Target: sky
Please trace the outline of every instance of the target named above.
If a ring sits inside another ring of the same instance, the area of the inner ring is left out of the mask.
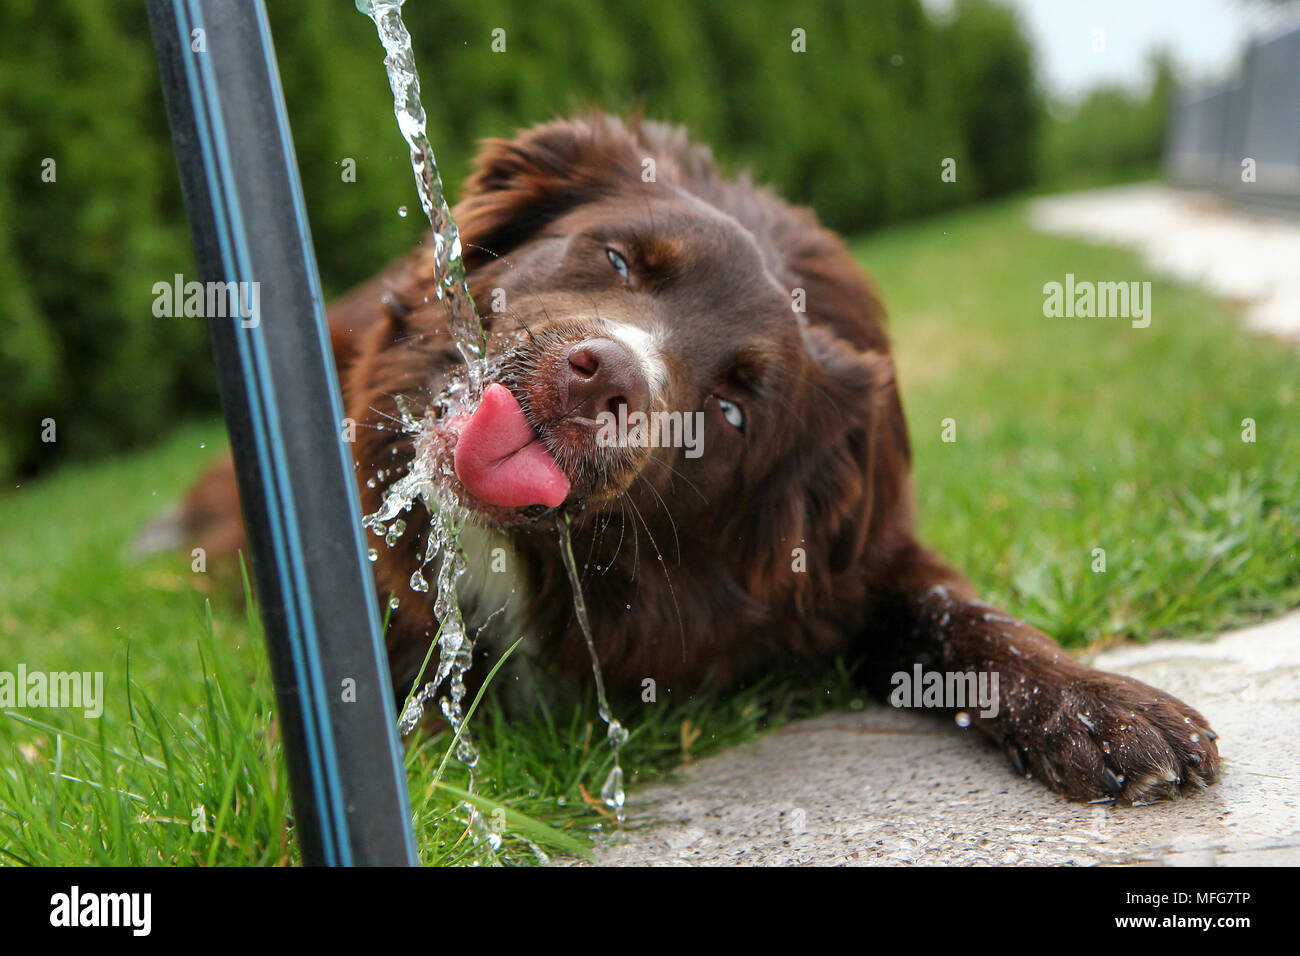
[[[1147,83],[1146,53],[1160,45],[1172,50],[1176,63],[1194,79],[1215,80],[1231,74],[1249,37],[1300,25],[1300,1],[1279,5],[1257,0],[1000,0],[1018,11],[1036,49],[1040,74],[1049,94],[1073,100],[1100,82],[1137,86]],[[925,0],[926,7],[938,13],[950,7],[951,0]],[[1098,50],[1096,30],[1102,34]]]

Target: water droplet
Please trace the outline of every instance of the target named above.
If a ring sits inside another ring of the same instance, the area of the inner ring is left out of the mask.
[[[395,595],[389,599],[388,605],[390,609],[397,609],[400,604],[400,599]]]
[[[398,519],[390,526],[385,538],[385,542],[387,546],[391,548],[395,546],[400,537],[404,534],[407,525],[403,519]]]
[[[617,819],[622,820],[626,796],[623,784],[623,772],[621,766],[616,764],[609,773],[601,790],[601,800],[615,812]]]
[[[971,719],[970,714],[964,711],[960,711],[955,716],[955,721],[958,726],[964,728],[971,726]]]
[[[405,218],[408,213],[407,206],[402,206],[398,208],[398,213],[399,217]]]
[[[378,552],[372,548],[367,550],[367,557],[370,562],[376,562],[378,558]]]

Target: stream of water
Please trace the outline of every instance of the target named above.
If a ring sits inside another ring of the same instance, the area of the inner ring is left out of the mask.
[[[446,200],[438,166],[426,135],[426,115],[421,102],[419,77],[415,66],[411,40],[401,16],[402,0],[356,0],[357,8],[373,20],[386,53],[384,61],[394,99],[394,111],[400,130],[410,148],[411,162],[422,207],[430,223],[437,267],[435,293],[446,305],[450,330],[468,367],[470,399],[477,399],[482,387],[486,354],[486,341],[481,322],[468,289],[459,231]]]
[[[576,616],[589,650],[597,694],[599,714],[607,726],[607,736],[613,756],[613,766],[602,787],[601,799],[613,812],[619,824],[625,820],[625,793],[619,753],[629,733],[613,715],[609,705],[598,655],[591,628],[577,566],[573,553],[568,515],[556,523],[560,538],[561,556],[567,572],[573,595]]]
[[[458,603],[457,582],[467,566],[459,538],[468,515],[435,462],[441,459],[426,446],[433,438],[431,426],[435,416],[446,420],[456,408],[472,408],[479,398],[486,376],[486,337],[467,284],[459,232],[446,199],[436,161],[426,135],[426,120],[410,37],[400,14],[404,0],[356,0],[356,8],[374,21],[386,54],[384,61],[394,98],[394,113],[408,146],[421,204],[430,223],[435,256],[435,293],[447,309],[448,327],[468,368],[468,385],[460,393],[442,397],[442,407],[421,418],[399,400],[400,428],[416,445],[410,470],[387,486],[380,509],[364,519],[366,527],[392,548],[406,531],[405,515],[420,500],[430,511],[431,525],[420,566],[413,571],[410,584],[417,593],[431,590],[424,569],[440,556],[434,589],[434,611],[438,624],[438,662],[432,678],[413,696],[399,719],[403,736],[418,726],[426,704],[445,681],[449,690],[439,705],[454,734],[458,734],[457,757],[470,773],[468,792],[473,793],[478,754],[464,721],[465,675],[472,663],[474,644]],[[561,555],[572,587],[575,611],[591,656],[601,718],[605,721],[614,765],[601,789],[601,798],[621,824],[624,819],[624,786],[618,751],[629,735],[610,710],[571,543],[567,517],[557,518]],[[501,837],[489,829],[475,805],[464,804],[473,838],[496,849]],[[382,471],[375,478],[388,480]]]

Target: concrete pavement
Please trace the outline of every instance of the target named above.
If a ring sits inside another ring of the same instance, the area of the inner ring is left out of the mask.
[[[597,862],[608,865],[820,865],[975,864],[1300,865],[1300,770],[1296,765],[1300,724],[1300,612],[1274,622],[1227,634],[1207,643],[1175,641],[1112,649],[1094,659],[1095,666],[1128,674],[1172,692],[1202,711],[1217,730],[1226,768],[1221,783],[1188,800],[1135,808],[1069,804],[1034,781],[1014,777],[1002,756],[968,730],[932,716],[871,705],[794,724],[683,769],[673,782],[630,795],[632,820],[663,821],[628,833],[598,851]]]

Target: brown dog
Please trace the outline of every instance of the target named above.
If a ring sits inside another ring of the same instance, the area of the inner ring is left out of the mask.
[[[1040,632],[979,602],[966,580],[915,541],[908,439],[880,303],[839,239],[763,188],[719,176],[709,153],[670,127],[597,115],[543,126],[485,146],[457,211],[472,291],[488,330],[493,382],[473,415],[435,428],[457,492],[476,515],[464,601],[471,622],[507,605],[509,631],[529,633],[543,662],[578,676],[590,667],[552,527],[559,511],[569,514],[600,659],[612,688],[689,690],[707,677],[724,684],[846,656],[870,689],[901,703],[962,711],[1013,763],[1070,798],[1148,801],[1192,791],[1214,781],[1220,763],[1213,734],[1197,711],[1144,683],[1085,668]],[[331,327],[348,413],[360,426],[354,450],[365,511],[377,510],[386,486],[408,469],[415,453],[411,436],[393,425],[403,405],[422,413],[464,372],[433,289],[431,252],[422,250],[332,309]],[[404,697],[436,629],[430,596],[410,589],[429,521],[416,508],[395,548],[378,547],[377,589],[401,599],[389,625],[388,648],[398,698]],[[226,474],[214,473],[196,493],[189,526],[219,549],[229,550],[238,518]],[[995,707],[951,698],[967,677],[993,684]],[[898,695],[905,684],[934,673],[949,693]],[[640,414],[657,427],[617,431]]]

